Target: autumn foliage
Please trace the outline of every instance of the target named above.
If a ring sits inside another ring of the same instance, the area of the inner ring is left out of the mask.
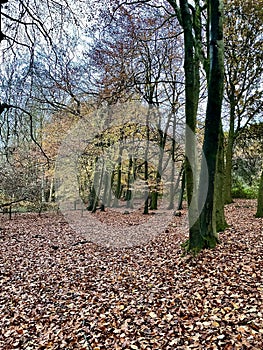
[[[176,217],[162,234],[147,245],[124,249],[111,249],[88,242],[70,228],[61,215],[49,214],[40,217],[34,214],[18,215],[10,222],[1,217],[0,249],[1,295],[0,346],[2,350],[15,349],[119,349],[224,349],[261,349],[263,333],[262,312],[262,282],[263,220],[254,218],[256,207],[255,201],[241,200],[227,206],[226,213],[230,226],[221,237],[221,243],[214,249],[201,252],[199,257],[183,256],[180,246],[187,236],[187,228],[181,225],[186,213]],[[98,211],[97,216],[99,220],[112,220],[111,224],[122,225],[130,220],[129,215],[117,214],[112,216]],[[133,222],[138,224],[141,213],[138,218],[132,217]]]

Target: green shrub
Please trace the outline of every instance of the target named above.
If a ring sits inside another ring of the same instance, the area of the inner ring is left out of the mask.
[[[41,212],[54,211],[58,209],[57,206],[57,204],[52,202],[53,203],[43,203],[41,204],[38,202],[22,201],[24,202],[18,203],[20,204],[15,207],[17,207],[17,211],[21,213],[32,212]]]
[[[244,186],[240,185],[242,186],[236,186],[232,188],[232,197],[234,198],[251,199],[256,199],[257,197],[257,192],[258,194],[257,188],[253,186],[253,187]]]

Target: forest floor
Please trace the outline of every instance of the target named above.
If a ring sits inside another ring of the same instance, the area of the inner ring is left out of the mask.
[[[88,350],[117,349],[172,349],[224,349],[262,349],[263,337],[263,219],[255,219],[256,202],[252,200],[237,200],[226,207],[226,215],[229,226],[220,236],[221,242],[215,249],[202,251],[197,257],[183,256],[180,244],[187,239],[187,229],[181,223],[187,214],[182,210],[182,217],[175,216],[167,229],[144,244],[126,248],[106,247],[84,239],[83,235],[74,231],[61,214],[54,213],[36,214],[18,214],[10,221],[2,214],[0,222],[0,349],[84,349]],[[141,223],[146,218],[140,214],[109,213],[95,213],[97,220],[105,221],[109,230]]]

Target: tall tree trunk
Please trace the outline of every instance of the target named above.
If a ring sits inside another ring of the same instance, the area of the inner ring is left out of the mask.
[[[263,218],[263,172],[262,170],[261,177],[259,186],[258,195],[257,210],[256,217],[259,218]]]
[[[49,196],[48,201],[50,202],[54,201],[54,193],[55,189],[54,182],[54,177],[52,177],[50,181]]]
[[[227,226],[224,213],[224,194],[223,190],[224,186],[224,173],[225,169],[224,164],[224,135],[222,126],[221,122],[220,129],[219,140],[219,144],[217,158],[216,168],[215,187],[214,191],[215,191],[214,197],[215,197],[214,203],[214,207],[213,212],[215,216],[214,219],[216,223],[216,231],[218,232],[222,232]]]
[[[232,166],[233,152],[235,133],[234,127],[235,113],[235,108],[234,95],[230,100],[230,115],[229,130],[227,143],[226,154],[225,176],[224,183],[224,201],[227,205],[228,204],[233,202],[231,190],[232,190]]]
[[[119,200],[121,196],[122,189],[121,185],[122,169],[122,155],[123,151],[122,138],[121,140],[119,150],[118,158],[117,163],[117,180],[115,196],[113,205],[114,207],[118,207],[119,205]]]
[[[178,177],[179,180],[176,185],[175,182],[175,156],[176,140],[175,142],[176,134],[176,115],[174,103],[172,108],[173,124],[173,132],[172,139],[171,158],[171,178],[170,193],[170,197],[168,209],[174,209],[174,200],[175,192],[179,186],[180,178],[181,178],[181,174],[183,170],[183,168],[182,168]],[[174,102],[174,97],[173,100]]]
[[[160,192],[161,174],[162,163],[163,159],[162,155],[159,154],[159,164],[155,174],[155,183],[154,187],[151,192],[151,198],[150,209],[153,210],[157,210],[158,208],[158,199]],[[162,151],[163,150],[160,150],[160,154]]]
[[[94,173],[93,180],[90,191],[89,196],[89,204],[87,208],[87,210],[92,211],[96,211],[96,209],[98,201],[97,195],[97,191],[99,180],[100,174],[99,176],[98,165],[98,157],[95,158]]]
[[[106,170],[104,173],[104,184],[102,200],[103,204],[107,207],[110,206],[111,194],[111,177],[108,171]]]
[[[143,214],[148,215],[149,213],[149,185],[148,180],[149,180],[148,158],[149,146],[150,138],[149,119],[150,114],[152,109],[152,104],[149,104],[149,108],[146,117],[146,143],[144,157],[145,162],[144,175],[145,186],[144,195],[145,200],[144,205],[144,209]]]
[[[184,30],[184,52],[185,90],[185,105],[186,127],[185,146],[186,150],[185,171],[186,186],[188,206],[189,228],[189,243],[192,247],[198,245],[199,237],[198,210],[198,205],[196,189],[197,188],[196,173],[196,142],[195,138],[197,110],[198,106],[200,85],[199,68],[199,61],[193,35],[193,22],[191,12],[187,0],[180,0],[180,7],[183,30]]]
[[[150,207],[153,211],[158,209],[158,198],[160,194],[160,187],[162,176],[163,159],[165,146],[167,137],[167,133],[165,130],[164,134],[159,127],[160,140],[159,145],[159,150],[158,167],[155,174],[155,185],[153,190],[151,194],[151,203]]]
[[[223,94],[224,70],[223,37],[223,5],[222,0],[210,0],[211,19],[210,28],[210,69],[208,91],[208,97],[205,126],[205,133],[203,147],[203,155],[200,183],[200,188],[199,197],[201,202],[204,198],[203,181],[207,163],[208,175],[208,191],[200,217],[200,236],[199,247],[192,246],[191,248],[198,251],[203,248],[210,248],[215,246],[218,240],[218,236],[216,230],[215,216],[213,215],[216,172],[217,154],[219,147],[219,139],[221,120],[221,113]]]
[[[169,204],[168,209],[174,209],[174,205],[175,187],[175,163],[173,159],[175,157],[172,157],[171,162],[171,177],[170,175],[171,182],[170,187]]]
[[[100,196],[102,185],[103,180],[104,176],[104,171],[105,163],[103,159],[103,161],[102,168],[100,172],[99,170],[97,176],[98,182],[97,180],[98,186],[95,182],[95,199],[93,203],[93,205],[92,212],[95,213],[97,208],[97,205],[100,201]],[[103,205],[104,207],[104,204]]]
[[[126,202],[126,207],[129,208],[133,208],[132,198],[133,194],[131,187],[133,184],[134,180],[133,175],[133,171],[134,167],[132,155],[129,155],[128,173],[127,176],[127,190],[125,199],[127,203]]]
[[[181,182],[181,186],[180,193],[178,201],[177,210],[182,210],[183,208],[183,199],[185,188],[185,171],[183,170]]]

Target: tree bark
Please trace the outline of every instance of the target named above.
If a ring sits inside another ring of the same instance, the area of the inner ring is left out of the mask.
[[[170,193],[170,197],[168,209],[174,209],[175,204],[174,201],[175,192],[179,186],[181,175],[183,171],[183,167],[181,170],[177,180],[177,182],[175,185],[175,164],[176,158],[175,160],[176,142],[175,140],[176,136],[176,126],[177,128],[176,121],[177,123],[176,116],[176,112],[173,104],[172,112],[173,118],[173,133],[172,138],[171,157],[171,175],[170,180],[171,178]]]
[[[235,133],[234,127],[235,113],[235,106],[234,97],[233,97],[231,98],[230,99],[230,115],[229,130],[227,143],[226,154],[225,176],[224,183],[224,201],[227,205],[228,204],[233,202],[231,190],[232,190],[232,166],[233,152]]]
[[[208,171],[208,191],[200,217],[200,245],[197,247],[192,246],[192,248],[199,250],[205,248],[210,248],[214,247],[218,241],[218,236],[216,230],[216,224],[213,213],[214,207],[214,202],[216,171],[217,155],[219,147],[219,139],[221,120],[221,113],[223,94],[224,72],[223,36],[223,5],[222,0],[211,0],[210,3],[211,18],[210,27],[210,69],[208,91],[208,97],[205,126],[205,133],[203,147],[203,156],[201,173],[199,198],[202,202],[204,190],[202,187],[204,172],[206,169],[206,164]]]
[[[215,220],[216,224],[216,232],[220,232],[224,231],[227,226],[227,223],[225,219],[224,210],[224,194],[223,190],[224,186],[224,173],[225,169],[224,164],[224,135],[222,126],[222,122],[220,126],[219,143],[216,166],[215,189],[215,195],[214,207],[213,212],[215,216],[213,220]]]
[[[188,207],[189,229],[189,244],[193,247],[199,244],[199,226],[197,218],[198,216],[198,205],[196,189],[197,189],[196,172],[196,168],[195,164],[196,160],[196,148],[195,146],[196,142],[195,138],[197,110],[198,106],[200,85],[199,68],[199,62],[197,50],[195,50],[195,44],[193,34],[193,22],[191,12],[189,6],[188,1],[184,0],[180,0],[180,8],[182,25],[184,32],[184,60],[185,82],[185,107],[186,125],[185,146],[186,150],[185,171],[186,187]]]
[[[261,177],[259,187],[258,193],[257,210],[256,217],[259,218],[263,218],[263,172],[262,170]]]
[[[149,184],[148,180],[149,180],[148,158],[149,146],[150,138],[149,119],[150,113],[152,109],[152,104],[149,104],[148,111],[146,117],[146,143],[144,157],[145,164],[144,171],[144,180],[145,182],[144,187],[145,185],[144,194],[144,198],[145,200],[144,205],[144,209],[143,213],[144,215],[148,215],[149,213]]]
[[[128,173],[127,176],[127,190],[125,198],[126,202],[127,202],[126,205],[127,208],[131,208],[133,207],[132,200],[132,195],[133,195],[131,187],[132,186],[134,181],[133,174],[133,168],[134,168],[132,155],[129,155]]]
[[[180,193],[178,201],[177,210],[182,210],[183,208],[183,199],[185,188],[185,172],[184,169],[182,173],[181,186]]]
[[[89,197],[89,204],[87,208],[87,210],[94,212],[96,211],[96,209],[98,202],[98,197],[97,193],[98,185],[100,180],[100,176],[98,168],[98,157],[95,158],[94,172],[94,176],[93,181],[90,192]]]
[[[111,177],[108,171],[106,170],[104,173],[104,183],[103,192],[102,201],[105,206],[108,207],[110,206],[111,198]]]
[[[113,205],[114,207],[118,207],[119,205],[119,200],[121,196],[122,189],[121,185],[122,171],[122,159],[123,147],[122,143],[123,139],[121,139],[120,142],[118,158],[117,163],[117,180],[115,196]]]
[[[162,171],[163,161],[164,151],[166,143],[167,137],[167,131],[163,132],[161,130],[159,124],[159,152],[158,167],[155,174],[155,185],[152,191],[151,196],[151,204],[150,206],[151,210],[157,210],[158,208],[158,198],[160,195],[160,188],[162,177]]]

